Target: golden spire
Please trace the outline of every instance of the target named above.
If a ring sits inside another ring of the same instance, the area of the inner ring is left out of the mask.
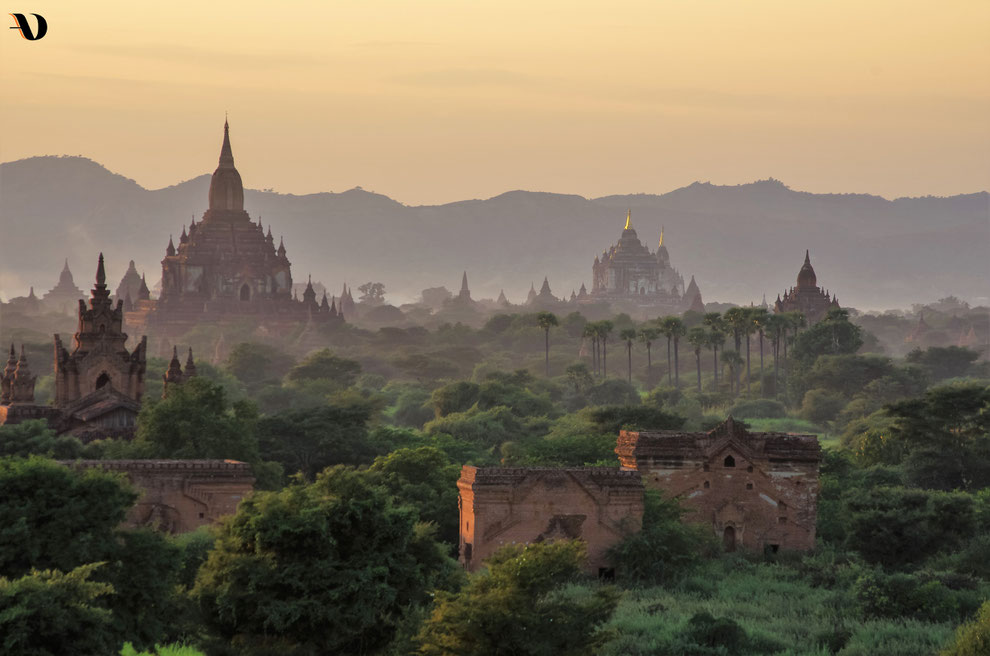
[[[659,246],[663,246],[663,238],[664,232],[664,228],[662,225],[659,241]]]
[[[627,219],[624,230],[625,229],[630,229],[631,227],[631,210],[630,208],[627,212]]]

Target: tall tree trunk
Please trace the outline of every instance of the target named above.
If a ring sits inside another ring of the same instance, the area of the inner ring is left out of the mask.
[[[778,356],[780,349],[780,337],[778,336],[774,343],[774,398],[778,399],[778,375],[779,371],[778,366]]]
[[[675,337],[674,342],[674,371],[675,377],[674,382],[675,388],[679,388],[679,373],[678,350],[678,341]]]
[[[760,397],[766,398],[767,394],[766,385],[763,381],[763,330],[761,327],[760,332]]]
[[[602,375],[603,379],[607,378],[607,342],[604,338],[602,341]]]
[[[718,367],[717,346],[713,346],[713,362],[714,366],[713,370],[714,384],[714,390],[717,395],[718,391]]]
[[[632,366],[631,357],[631,349],[632,345],[631,342],[627,342],[628,368],[628,381],[631,385],[631,364]]]
[[[668,384],[672,384],[671,375],[672,375],[671,368],[671,337],[667,337],[667,349],[668,371]]]
[[[701,381],[701,362],[700,351],[695,351],[697,367],[697,390],[700,395],[702,390]]]
[[[751,342],[749,333],[746,336],[746,344],[747,348],[746,353],[746,367],[747,389],[747,393],[751,392],[750,391],[751,378],[750,361],[750,346]]]
[[[648,380],[648,384],[652,385],[652,369],[651,352],[651,348],[652,344],[649,342],[646,343],[648,355],[648,374],[647,378]]]
[[[545,331],[545,374],[548,379],[550,375],[549,372],[549,327]]]
[[[733,365],[730,369],[730,375],[731,375],[735,385],[735,390],[738,391],[740,383],[739,377],[740,371]],[[734,338],[735,350],[738,355],[741,351],[741,332],[737,330],[734,333]],[[730,392],[732,391],[730,387]]]

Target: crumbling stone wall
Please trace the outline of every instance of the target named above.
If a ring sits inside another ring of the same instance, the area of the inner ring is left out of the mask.
[[[779,433],[749,433],[731,418],[709,433],[689,433],[673,431],[621,431],[615,449],[624,470],[641,472],[645,485],[679,499],[688,512],[684,519],[710,526],[729,551],[740,546],[752,550],[806,550],[814,547],[821,452],[816,436]]]
[[[252,492],[254,481],[249,464],[231,460],[81,460],[62,462],[68,466],[78,468],[100,468],[107,471],[123,473],[141,495],[133,508],[129,511],[126,524],[133,527],[147,526],[170,533],[184,533],[217,521],[224,516],[233,514],[241,500]]]
[[[639,472],[605,468],[554,469],[550,468],[481,468],[464,465],[458,482],[460,515],[460,562],[469,571],[476,571],[491,554],[504,544],[537,542],[558,539],[583,539],[587,544],[589,570],[598,571],[609,568],[605,553],[613,544],[642,527],[643,489]]]

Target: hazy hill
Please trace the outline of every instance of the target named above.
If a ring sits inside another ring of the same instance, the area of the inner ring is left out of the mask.
[[[248,190],[244,201],[249,212],[284,238],[297,281],[311,273],[335,291],[344,282],[382,281],[395,301],[409,300],[423,288],[442,284],[454,289],[466,268],[474,297],[495,296],[502,287],[511,301],[518,301],[547,274],[556,295],[567,294],[589,280],[592,258],[618,239],[629,207],[639,236],[655,248],[661,224],[673,263],[687,278],[695,274],[706,300],[757,302],[765,291],[769,300],[793,282],[808,247],[821,284],[838,294],[840,302],[865,307],[894,307],[953,294],[971,300],[990,297],[990,195],[984,192],[945,198],[900,198],[892,201],[864,194],[816,194],[794,191],[774,179],[736,186],[697,183],[663,194],[632,194],[589,199],[574,195],[513,191],[485,200],[470,200],[435,206],[405,206],[387,197],[357,189],[300,196]],[[55,284],[63,258],[68,257],[79,287],[89,288],[98,250],[107,255],[108,274],[115,286],[131,258],[156,282],[168,237],[205,210],[209,175],[152,191],[81,157],[40,157],[0,164],[0,208],[3,226],[0,248],[0,296],[22,295],[32,283],[39,294]]]

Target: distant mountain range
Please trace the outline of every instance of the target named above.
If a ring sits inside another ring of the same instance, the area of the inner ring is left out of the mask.
[[[820,283],[838,295],[840,303],[863,308],[903,307],[953,294],[971,302],[990,304],[990,195],[986,191],[958,196],[887,199],[863,194],[816,194],[794,191],[774,179],[734,186],[698,183],[663,194],[616,195],[590,199],[573,195],[514,190],[486,200],[469,200],[434,206],[406,206],[387,197],[356,188],[345,192],[296,195],[247,190],[244,203],[251,216],[284,238],[296,282],[310,274],[333,290],[381,280],[394,303],[411,300],[425,287],[444,285],[455,291],[466,269],[474,298],[495,297],[502,288],[511,302],[522,302],[530,286],[547,276],[556,295],[568,295],[583,282],[589,285],[592,260],[621,235],[627,208],[640,238],[654,250],[662,225],[673,265],[688,279],[694,274],[706,301],[759,303],[764,292],[771,303],[779,292],[792,285],[808,248]],[[5,299],[26,293],[31,284],[39,295],[55,284],[66,256],[80,288],[90,288],[97,252],[104,251],[114,288],[130,259],[155,283],[170,233],[176,237],[195,215],[198,221],[207,205],[208,173],[164,189],[150,190],[83,157],[38,157],[0,164],[0,293]]]

